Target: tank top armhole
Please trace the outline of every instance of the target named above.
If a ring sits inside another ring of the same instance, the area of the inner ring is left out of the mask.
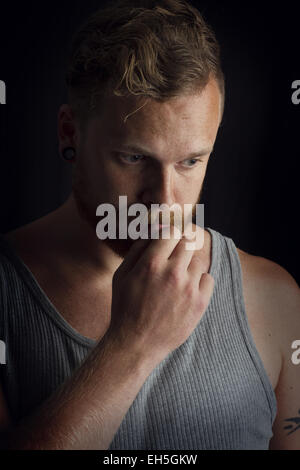
[[[235,245],[232,239],[224,237],[227,247],[233,285],[234,300],[236,309],[237,320],[244,339],[246,346],[256,368],[264,389],[265,390],[271,413],[271,423],[273,426],[277,411],[277,404],[275,392],[268,376],[264,365],[255,344],[248,320],[244,300],[242,281],[242,270],[238,253]]]
[[[21,280],[26,286],[34,297],[35,301],[37,301],[42,311],[55,326],[72,340],[86,347],[92,348],[96,345],[97,341],[82,335],[71,327],[71,326],[58,311],[46,294],[28,267],[18,255],[4,237],[2,233],[0,233],[0,261],[3,252],[4,260],[13,266],[8,266],[10,271],[12,267],[13,269]],[[0,294],[0,302],[1,300],[1,292]]]

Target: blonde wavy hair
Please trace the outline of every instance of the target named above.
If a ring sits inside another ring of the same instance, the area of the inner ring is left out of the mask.
[[[114,95],[123,97],[134,95],[157,100],[164,100],[203,89],[211,76],[216,79],[222,96],[222,108],[224,108],[224,77],[221,67],[219,46],[213,31],[204,20],[199,11],[184,0],[121,0],[115,1],[93,14],[74,35],[66,76],[69,102],[82,123],[96,111],[99,100],[109,89]]]

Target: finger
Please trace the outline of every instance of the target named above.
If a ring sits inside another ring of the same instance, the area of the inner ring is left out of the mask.
[[[181,270],[187,270],[194,254],[195,250],[199,250],[203,247],[204,233],[203,229],[192,223],[185,228],[183,237],[174,249],[168,260],[174,264],[179,265]]]
[[[139,239],[133,243],[120,266],[118,268],[115,273],[117,277],[119,275],[125,276],[128,272],[132,270],[141,256],[147,246],[150,242],[150,240],[148,239]]]
[[[205,234],[205,230],[201,227],[195,224],[191,223],[186,227],[184,229],[184,234],[188,241],[186,244],[186,249],[189,250],[200,250],[204,248]]]
[[[186,243],[189,241],[183,236],[179,241],[173,250],[168,260],[169,264],[176,265],[182,272],[187,271],[188,268],[194,253],[194,250],[187,250],[186,247]]]
[[[145,251],[150,242],[151,238],[151,232],[147,230],[147,238],[142,238],[137,240],[131,247],[123,261],[115,273],[116,277],[120,275],[124,276],[130,272],[136,265]],[[160,240],[163,229],[157,229],[153,229],[152,234],[155,237],[159,237],[154,241]],[[151,254],[148,255],[151,256]]]
[[[138,262],[139,263],[145,263],[150,259],[154,257],[159,257],[163,261],[167,262],[169,257],[173,251],[175,247],[182,238],[182,233],[177,227],[173,226],[169,226],[163,228],[159,230],[159,238],[155,239],[151,238],[151,243],[146,247],[143,254]]]

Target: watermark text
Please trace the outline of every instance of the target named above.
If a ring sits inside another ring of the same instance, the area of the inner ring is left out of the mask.
[[[99,205],[96,210],[96,215],[103,218],[97,223],[96,230],[97,237],[102,240],[109,239],[125,239],[129,238],[133,240],[142,239],[158,239],[160,234],[158,230],[161,230],[162,238],[167,239],[171,239],[171,228],[173,225],[174,231],[174,237],[179,240],[183,234],[185,238],[193,241],[184,243],[186,250],[202,249],[204,242],[204,230],[193,230],[193,218],[196,226],[204,228],[204,204],[184,204],[183,211],[181,206],[175,203],[169,207],[167,204],[152,204],[150,211],[145,204],[137,203],[133,204],[127,207],[127,196],[119,196],[119,206],[117,209],[113,204],[105,203]],[[149,238],[149,227],[151,232]]]
[[[6,104],[6,86],[4,81],[0,80],[0,104]]]
[[[294,80],[292,83],[291,87],[294,91],[295,90],[292,94],[291,99],[293,104],[296,105],[300,104],[300,80]]]
[[[299,365],[300,363],[300,340],[294,340],[291,346],[292,349],[296,349],[295,350],[292,354],[291,359],[293,364],[295,365]]]
[[[4,341],[0,340],[0,364],[6,364],[6,346]]]

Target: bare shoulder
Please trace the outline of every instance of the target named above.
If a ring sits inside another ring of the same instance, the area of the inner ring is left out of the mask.
[[[300,332],[300,290],[295,280],[287,270],[273,261],[257,256],[250,255],[242,250],[238,250],[243,274],[243,286],[252,329],[265,365],[275,390],[277,403],[277,412],[275,421],[273,425],[273,436],[270,442],[270,449],[291,450],[300,450],[299,430],[299,400],[300,392],[299,369],[300,365],[299,356]],[[280,354],[280,360],[273,360]]]
[[[277,301],[279,297],[294,294],[297,298],[300,292],[298,284],[289,272],[283,267],[271,260],[258,256],[252,255],[240,249],[237,249],[239,256],[243,273],[245,280],[249,286],[258,289],[257,294],[261,293],[265,299],[272,293],[272,298],[276,298]]]
[[[36,243],[39,239],[39,234],[38,230],[40,222],[40,219],[22,226],[8,232],[4,235],[5,239],[13,245],[19,246],[23,246],[36,245]]]
[[[53,220],[55,216],[55,211],[46,215],[24,225],[15,229],[5,233],[4,237],[10,244],[15,251],[22,257],[27,258],[25,260],[42,259],[42,254],[47,252],[53,245],[53,240],[55,232],[51,227],[55,227]]]
[[[6,233],[4,237],[14,251],[30,270],[38,279],[47,275],[49,265],[54,260],[55,246],[52,240],[53,236],[49,230],[47,233],[45,221],[47,221],[47,216],[36,220],[11,231]]]
[[[256,308],[273,327],[273,332],[277,336],[281,349],[285,350],[295,333],[295,328],[299,330],[300,326],[300,290],[298,284],[289,272],[283,267],[271,260],[259,256],[255,256],[238,249],[242,270],[244,290],[248,305]]]
[[[252,255],[242,250],[237,248],[237,249],[243,269],[249,274],[254,273],[258,276],[262,276],[267,281],[279,281],[280,283],[289,284],[299,289],[299,287],[295,280],[287,270],[275,262],[266,258],[258,256]]]

